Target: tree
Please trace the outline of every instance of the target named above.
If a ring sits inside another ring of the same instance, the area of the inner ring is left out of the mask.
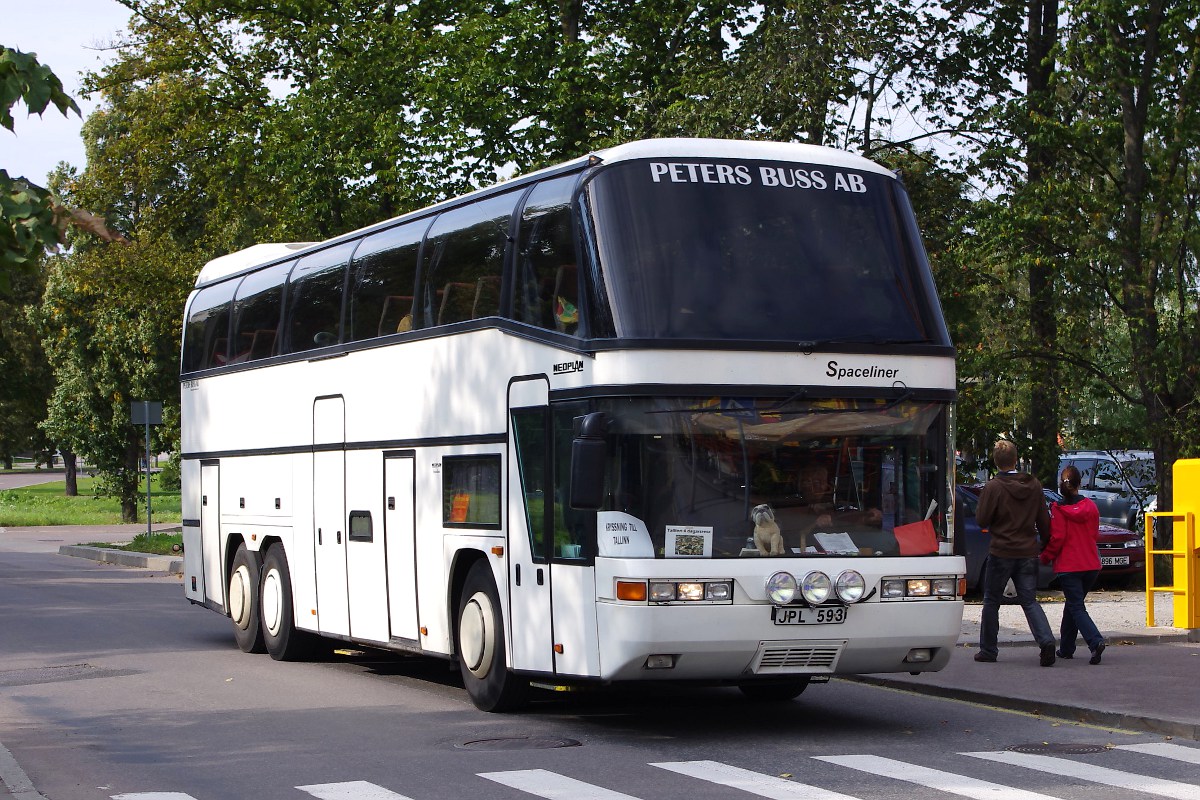
[[[0,293],[8,288],[11,273],[18,270],[32,271],[44,249],[58,245],[59,233],[55,221],[55,210],[52,196],[48,191],[23,177],[10,177],[7,171],[0,169]],[[51,103],[65,116],[70,110],[80,114],[77,104],[63,91],[61,82],[48,67],[39,63],[35,54],[27,54],[4,46],[0,52],[0,125],[12,132],[16,126],[11,110],[19,102],[23,102],[31,113],[41,115]]]
[[[131,400],[165,400],[164,406],[177,406],[179,343],[183,306],[192,277],[199,267],[199,259],[181,250],[169,239],[151,238],[75,250],[49,260],[47,285],[41,310],[46,352],[56,379],[45,428],[55,440],[68,443],[73,451],[81,453],[100,470],[109,491],[121,500],[123,521],[136,522],[139,474],[140,430],[129,421]],[[167,450],[178,438],[178,416],[164,412],[165,425],[154,428],[155,446]]]

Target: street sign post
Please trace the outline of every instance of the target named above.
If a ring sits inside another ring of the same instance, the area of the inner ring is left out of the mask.
[[[151,536],[151,471],[150,464],[151,452],[150,425],[162,425],[162,403],[157,401],[132,401],[131,406],[131,417],[133,425],[143,425],[145,429],[146,455],[145,466],[147,502],[147,538]]]

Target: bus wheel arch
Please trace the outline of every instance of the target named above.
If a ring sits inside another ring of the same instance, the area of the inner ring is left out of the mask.
[[[474,704],[483,711],[498,712],[514,710],[526,704],[529,686],[528,681],[514,674],[507,666],[503,611],[490,566],[486,560],[480,558],[471,561],[463,579],[455,614],[455,649],[465,687]]]
[[[260,608],[260,582],[262,571],[262,563],[258,553],[248,550],[243,542],[238,541],[228,572],[228,602],[229,616],[233,622],[235,639],[240,649],[248,653],[261,653],[266,651],[263,637]]]

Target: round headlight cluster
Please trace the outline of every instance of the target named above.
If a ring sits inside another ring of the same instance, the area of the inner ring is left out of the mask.
[[[766,584],[766,592],[769,600],[776,605],[784,605],[792,603],[798,593],[808,605],[820,605],[828,601],[833,593],[844,604],[856,603],[863,599],[866,592],[866,582],[863,576],[855,570],[847,570],[842,572],[834,582],[823,571],[815,570],[808,573],[799,582],[792,574],[782,571],[772,574]]]
[[[781,571],[771,575],[766,584],[767,595],[771,602],[778,605],[785,605],[791,603],[795,597],[798,586],[795,577],[789,573]]]

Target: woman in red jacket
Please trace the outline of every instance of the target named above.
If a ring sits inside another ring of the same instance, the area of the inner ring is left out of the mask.
[[[1060,629],[1060,644],[1056,655],[1064,660],[1073,658],[1077,636],[1082,635],[1091,652],[1090,664],[1098,664],[1107,645],[1085,607],[1085,598],[1098,577],[1101,567],[1097,546],[1099,534],[1099,514],[1094,502],[1078,493],[1082,475],[1076,467],[1068,466],[1060,474],[1060,492],[1064,499],[1051,505],[1051,538],[1040,557],[1043,564],[1052,562],[1066,601]]]

